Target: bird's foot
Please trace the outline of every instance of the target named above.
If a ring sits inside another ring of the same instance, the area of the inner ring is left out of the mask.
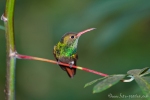
[[[60,61],[57,61],[57,65],[59,65]]]
[[[74,64],[74,61],[69,62],[70,66],[68,67],[72,68]]]

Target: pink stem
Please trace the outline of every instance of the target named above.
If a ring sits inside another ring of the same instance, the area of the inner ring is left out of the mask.
[[[43,58],[36,57],[24,55],[18,54],[16,54],[15,57],[19,59],[23,59],[34,60],[42,61],[51,63],[56,64],[58,64],[58,62],[56,61]],[[74,66],[74,65],[71,67],[78,69],[83,70],[87,72],[88,72],[99,75],[105,77],[109,75],[99,72],[86,68],[85,68],[78,66]],[[60,65],[63,65],[68,67],[71,65],[68,64],[59,62]]]

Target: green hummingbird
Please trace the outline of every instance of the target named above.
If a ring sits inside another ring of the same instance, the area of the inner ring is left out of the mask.
[[[54,56],[58,62],[58,64],[63,70],[67,72],[68,76],[71,78],[73,78],[76,73],[76,68],[72,68],[72,64],[73,65],[77,66],[76,65],[78,57],[77,52],[77,48],[79,37],[83,34],[96,28],[91,28],[89,29],[88,29],[78,33],[70,32],[63,35],[61,39],[54,47],[53,52]],[[65,66],[61,65],[59,65],[59,62],[70,64],[70,67]]]

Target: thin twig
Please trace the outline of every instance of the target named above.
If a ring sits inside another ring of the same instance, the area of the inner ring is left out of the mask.
[[[25,59],[32,60],[36,60],[46,62],[53,63],[54,64],[58,64],[58,62],[56,61],[43,58],[36,57],[30,56],[19,54],[16,53],[14,56],[19,59]],[[74,65],[71,67],[78,69],[88,72],[99,75],[105,77],[109,75],[96,71],[86,68],[85,68],[78,66],[74,66]],[[59,62],[60,65],[69,66],[67,67],[71,66],[68,64]]]

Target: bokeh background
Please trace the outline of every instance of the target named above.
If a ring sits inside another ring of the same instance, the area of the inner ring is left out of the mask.
[[[52,52],[53,47],[60,39],[63,34],[67,32],[78,32],[95,26],[96,30],[95,30],[83,35],[79,40],[78,51],[79,58],[78,65],[99,71],[109,74],[126,74],[127,70],[143,68],[150,66],[150,0],[16,0],[14,21],[15,29],[15,39],[17,51],[22,54],[30,55],[40,57],[51,59],[55,60],[54,59]],[[83,71],[77,70],[77,73],[73,79],[70,79],[64,71],[63,71],[56,65],[48,63],[36,61],[22,60],[17,60],[16,71],[16,99],[19,100],[109,100],[108,94],[117,95],[121,93],[125,95],[135,95],[133,94],[143,95],[139,87],[134,81],[130,83],[120,83],[101,93],[93,94],[92,91],[93,86],[83,88],[86,83],[98,78],[100,78],[100,76],[89,73]],[[0,30],[0,100],[4,100],[5,77],[6,71],[6,49],[5,34],[4,30]],[[4,13],[5,4],[5,0],[0,0],[0,14]],[[125,100],[128,98],[120,98],[119,100]],[[2,21],[0,21],[0,25],[4,25]],[[144,100],[143,98],[138,100]]]

